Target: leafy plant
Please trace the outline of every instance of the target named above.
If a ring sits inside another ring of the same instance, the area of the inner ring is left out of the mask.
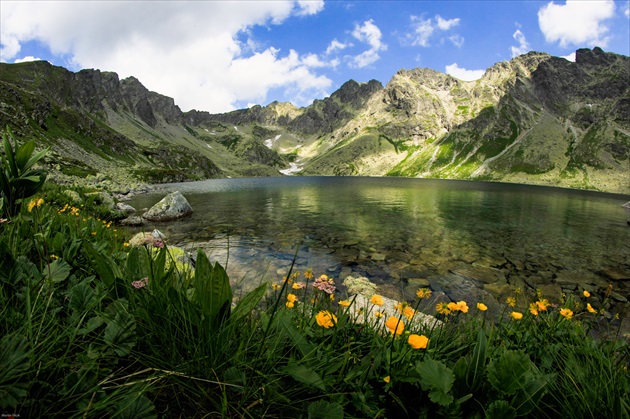
[[[1,209],[6,216],[11,217],[15,216],[19,211],[22,203],[25,199],[35,195],[43,186],[48,174],[42,169],[33,169],[34,165],[42,159],[48,153],[48,148],[35,153],[35,141],[30,141],[25,143],[18,147],[13,145],[16,142],[10,129],[8,127],[3,134],[3,143],[4,155],[0,155],[2,166],[0,170]]]

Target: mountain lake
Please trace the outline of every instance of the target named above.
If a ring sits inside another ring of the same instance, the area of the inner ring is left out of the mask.
[[[413,299],[418,287],[431,286],[435,296],[487,300],[491,294],[498,302],[519,288],[532,294],[538,289],[549,295],[589,290],[599,302],[611,282],[616,302],[627,309],[630,263],[630,212],[622,206],[629,198],[622,195],[539,186],[487,182],[398,178],[340,177],[273,177],[205,180],[197,182],[160,185],[156,191],[133,197],[129,204],[140,210],[151,207],[167,193],[178,190],[186,197],[195,212],[190,216],[173,222],[147,223],[131,232],[159,230],[166,235],[167,244],[183,247],[192,252],[198,247],[203,248],[211,260],[226,266],[236,294],[251,289],[262,281],[279,282],[288,272],[297,249],[294,272],[312,268],[314,275],[326,274],[334,278],[343,293],[342,280],[348,276],[362,276],[379,285],[379,292],[390,297]]]

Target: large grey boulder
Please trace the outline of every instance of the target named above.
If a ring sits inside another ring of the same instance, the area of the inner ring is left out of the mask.
[[[166,196],[147,211],[142,217],[150,221],[168,221],[177,219],[188,215],[193,212],[192,208],[184,196],[178,191],[176,191]]]

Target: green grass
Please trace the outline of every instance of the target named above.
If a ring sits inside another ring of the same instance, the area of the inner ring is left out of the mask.
[[[376,315],[383,310],[377,297],[361,310],[353,296],[336,290],[334,279],[308,271],[299,273],[291,267],[286,277],[272,284],[263,282],[252,292],[234,301],[226,271],[198,250],[194,258],[151,236],[138,246],[129,246],[129,236],[104,214],[103,206],[88,190],[76,189],[80,202],[69,202],[63,188],[51,185],[25,203],[17,215],[0,223],[0,410],[28,417],[293,417],[316,418],[366,417],[437,417],[628,418],[630,382],[628,377],[629,347],[624,340],[615,338],[596,340],[587,333],[594,324],[608,321],[601,314],[589,312],[588,296],[574,294],[553,308],[539,294],[536,301],[515,301],[520,308],[531,302],[538,311],[514,320],[513,307],[505,305],[502,313],[492,313],[462,301],[440,307],[442,325],[413,323],[409,318],[428,308],[428,288],[417,299],[383,314],[391,319],[384,325]]]

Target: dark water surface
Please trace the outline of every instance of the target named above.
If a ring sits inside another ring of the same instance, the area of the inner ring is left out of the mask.
[[[511,284],[533,275],[550,281],[564,271],[601,275],[602,268],[630,269],[630,229],[626,223],[628,212],[622,205],[628,200],[625,196],[545,187],[480,182],[393,178],[323,177],[279,177],[275,178],[227,179],[165,185],[153,193],[134,197],[130,204],[138,209],[150,207],[170,191],[180,190],[194,209],[193,215],[179,221],[145,225],[144,230],[157,228],[166,234],[170,244],[204,247],[211,259],[224,264],[229,257],[228,272],[235,283],[247,289],[263,280],[275,281],[287,271],[296,247],[300,243],[297,264],[300,271],[311,266],[316,274],[326,273],[337,278],[350,274],[365,276],[378,283],[406,283],[411,278],[423,278],[447,272],[454,266],[483,266],[501,270]]]

